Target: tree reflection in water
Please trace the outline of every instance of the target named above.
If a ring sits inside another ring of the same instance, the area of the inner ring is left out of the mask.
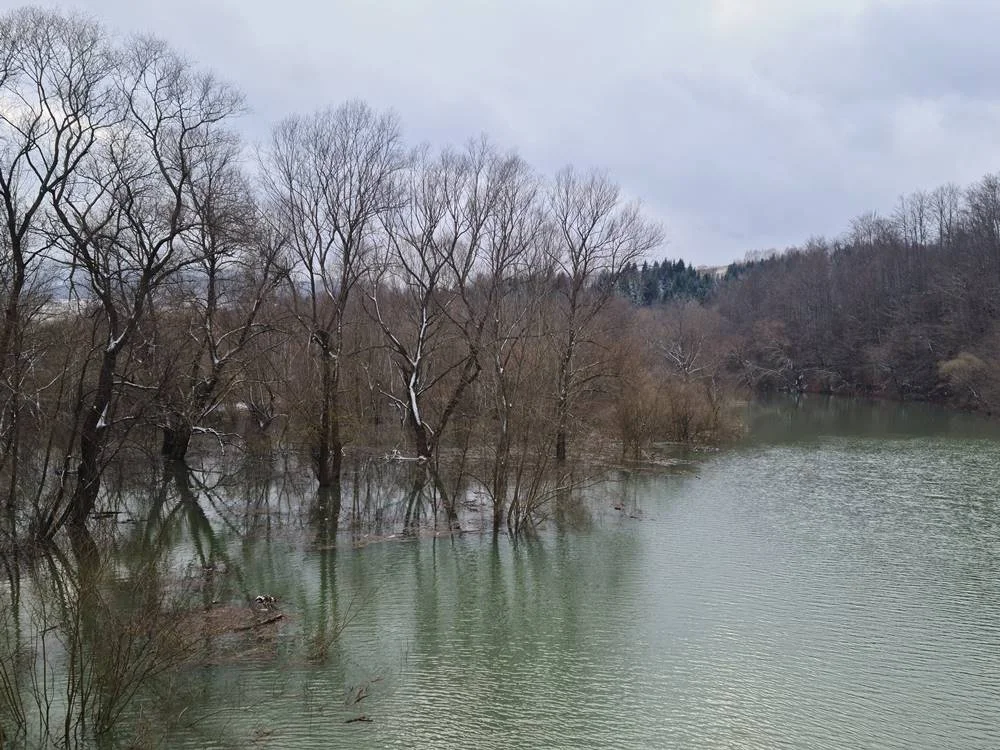
[[[490,500],[474,493],[465,471],[447,473],[427,464],[369,455],[350,462],[341,480],[316,491],[306,470],[289,455],[237,456],[195,468],[178,461],[117,471],[101,497],[99,519],[89,530],[68,527],[65,537],[28,555],[16,544],[2,554],[6,605],[0,611],[0,746],[53,744],[67,747],[142,744],[181,726],[190,729],[211,714],[244,705],[240,690],[225,691],[204,682],[204,667],[260,664],[339,665],[345,660],[337,638],[372,593],[355,585],[337,586],[337,550],[455,532],[455,528],[480,532],[491,529],[494,511]],[[566,480],[551,485],[564,488],[560,518],[580,523],[581,506],[572,502]],[[311,556],[308,570],[291,570],[286,548]],[[277,597],[276,608],[254,607],[255,598],[264,595]],[[354,711],[371,687],[353,685]]]

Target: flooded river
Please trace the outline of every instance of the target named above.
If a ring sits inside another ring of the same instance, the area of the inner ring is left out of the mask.
[[[813,399],[756,406],[749,415],[750,435],[736,448],[701,454],[675,468],[634,467],[589,490],[575,523],[547,522],[536,538],[517,540],[480,533],[359,543],[344,534],[328,539],[313,524],[282,519],[280,502],[249,533],[210,509],[192,515],[171,540],[165,564],[198,580],[207,605],[263,592],[277,596],[281,621],[259,632],[252,645],[181,669],[170,678],[170,695],[141,693],[128,711],[137,732],[170,748],[813,748],[983,749],[1000,747],[1000,428],[982,419],[916,406]],[[169,695],[186,697],[170,715]]]

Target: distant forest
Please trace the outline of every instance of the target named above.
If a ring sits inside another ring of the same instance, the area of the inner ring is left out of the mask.
[[[1000,355],[1000,176],[991,173],[966,189],[948,185],[903,197],[891,215],[866,214],[854,220],[845,236],[833,242],[818,240],[772,257],[730,268],[729,280],[718,292],[714,303],[743,343],[734,355],[748,381],[757,385],[926,399],[993,412],[1000,403],[1000,379],[997,374]]]
[[[807,391],[928,400],[994,413],[1000,403],[1000,175],[990,173],[966,189],[951,184],[901,197],[891,214],[868,213],[851,221],[848,230],[836,240],[815,239],[781,252],[755,253],[746,261],[730,265],[718,282],[679,263],[645,265],[622,276],[621,294],[640,304],[696,299],[721,316],[730,344],[727,370],[755,390]]]

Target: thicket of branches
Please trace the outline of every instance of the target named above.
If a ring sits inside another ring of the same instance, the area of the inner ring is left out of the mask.
[[[50,539],[62,528],[82,529],[100,504],[102,477],[114,462],[186,459],[194,436],[207,435],[201,446],[278,442],[304,453],[321,488],[339,489],[344,453],[350,445],[385,444],[422,465],[449,518],[455,518],[455,492],[440,470],[443,457],[453,458],[493,501],[495,526],[524,524],[544,490],[541,478],[592,434],[618,438],[636,455],[655,438],[702,439],[720,430],[719,345],[707,341],[719,320],[699,309],[637,313],[614,292],[661,239],[661,230],[602,173],[563,169],[553,177],[541,176],[519,157],[482,139],[438,150],[406,144],[398,118],[357,101],[280,121],[264,144],[247,146],[236,129],[242,94],[152,37],[116,38],[87,17],[28,8],[0,16],[0,483],[7,539],[27,528],[32,539]]]
[[[737,343],[733,363],[748,383],[757,387],[926,399],[992,412],[1000,405],[1000,229],[1000,175],[991,174],[965,189],[952,184],[902,197],[891,215],[866,214],[853,221],[848,232],[836,241],[813,240],[801,247],[731,266],[713,304],[727,320]]]

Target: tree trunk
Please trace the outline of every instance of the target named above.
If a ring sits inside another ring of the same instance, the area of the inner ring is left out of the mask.
[[[342,467],[342,452],[343,446],[340,431],[338,388],[339,388],[339,369],[335,362],[334,353],[330,345],[330,335],[325,331],[318,331],[314,335],[321,357],[321,399],[319,423],[312,451],[318,484],[320,488],[329,488],[340,482]]]
[[[560,426],[556,435],[556,440],[555,457],[557,461],[562,462],[566,461],[567,449],[566,451],[567,437],[565,427]]]
[[[0,467],[10,459],[10,481],[5,505],[8,515],[12,522],[15,514],[16,491],[18,479],[19,427],[20,404],[22,395],[19,383],[20,372],[22,361],[21,316],[20,312],[21,298],[25,277],[23,265],[19,262],[15,262],[14,272],[10,281],[7,304],[4,311],[3,329],[0,333],[0,378],[8,384],[9,396],[5,408],[7,412],[0,421],[7,425],[7,434],[0,436],[3,454],[0,458]],[[13,535],[13,522],[10,531]]]
[[[433,442],[427,427],[411,410],[407,412],[407,420],[410,426],[412,434],[414,438],[414,446],[418,456],[426,461],[430,461],[433,455]]]
[[[500,498],[494,497],[492,533],[494,537],[498,536],[504,524],[504,508],[505,498]]]
[[[501,418],[503,422],[494,460],[492,488],[493,500],[493,532],[494,536],[498,535],[503,526],[507,500],[510,445],[510,438],[508,424],[508,418],[505,413]]]
[[[441,499],[441,503],[444,510],[449,529],[456,529],[460,528],[459,520],[454,495],[449,491],[437,470],[428,462],[427,467],[431,480],[437,492]]]
[[[410,490],[407,497],[406,510],[404,516],[404,533],[413,533],[419,521],[422,509],[422,494],[427,481],[427,473],[420,467],[415,467]]]
[[[315,506],[311,509],[310,520],[317,533],[317,542],[321,548],[325,548],[335,542],[339,524],[339,520],[342,504],[342,487],[337,474],[332,485],[318,488]]]
[[[559,363],[558,380],[557,408],[556,461],[565,462],[567,455],[567,438],[569,419],[572,370],[573,357],[576,344],[575,336],[571,330]],[[571,326],[575,319],[575,315],[571,320]]]
[[[20,327],[20,314],[21,296],[25,281],[25,272],[21,263],[15,262],[14,272],[10,280],[6,306],[4,312],[4,323],[0,337],[0,366],[3,372],[10,366],[10,362],[15,359],[14,355],[21,353],[12,351],[12,341],[17,340],[17,333]]]
[[[341,436],[341,428],[339,416],[340,402],[338,395],[339,379],[335,375],[331,397],[329,443],[330,447],[329,464],[329,480],[327,484],[321,484],[320,487],[337,488],[338,494],[341,479],[343,459],[343,442]]]
[[[167,416],[167,422],[163,429],[161,453],[168,461],[184,461],[195,431],[195,423],[188,415],[205,415],[217,383],[219,366],[217,364],[210,375],[197,381],[186,405],[179,408],[175,407]]]
[[[103,353],[98,382],[91,408],[85,417],[81,428],[80,443],[81,458],[78,470],[78,479],[73,496],[70,521],[73,526],[82,527],[95,507],[100,488],[101,471],[100,458],[107,441],[109,412],[113,392],[114,376],[117,359],[117,349]]]
[[[171,424],[163,428],[161,454],[169,461],[183,462],[185,458],[192,438],[193,430],[186,420],[180,419],[175,421],[171,419]]]

